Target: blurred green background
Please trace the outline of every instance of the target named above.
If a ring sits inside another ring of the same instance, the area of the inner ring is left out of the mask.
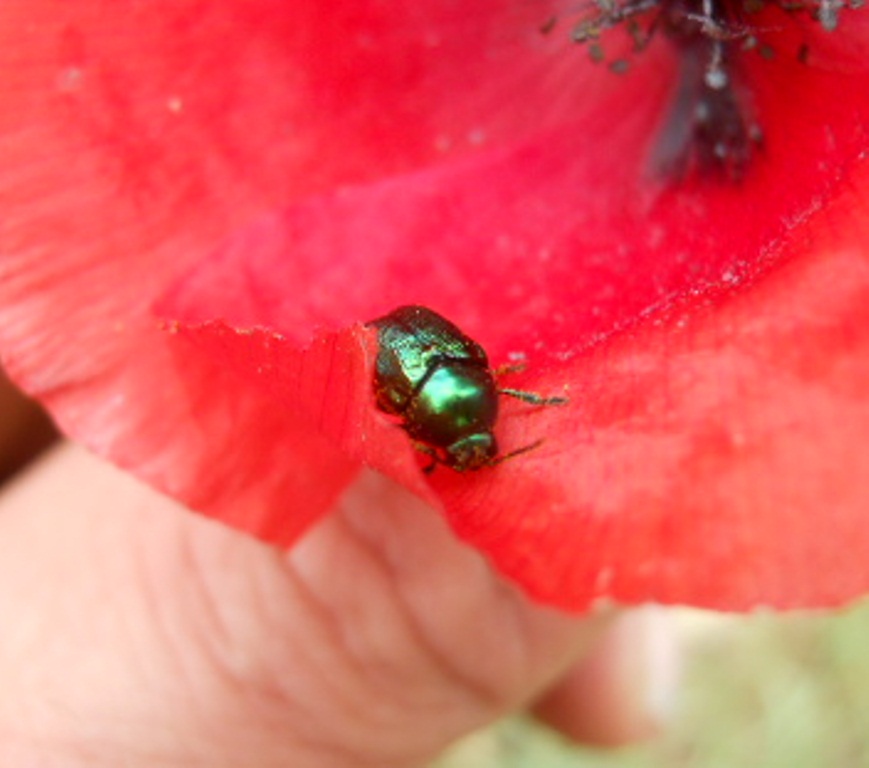
[[[529,719],[513,718],[464,740],[432,768],[852,768],[869,767],[869,600],[836,613],[732,616],[677,609],[676,616],[685,653],[684,677],[671,728],[666,736],[650,744],[610,751],[574,747]]]

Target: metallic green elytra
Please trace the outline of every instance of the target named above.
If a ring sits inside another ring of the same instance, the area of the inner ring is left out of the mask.
[[[386,413],[400,418],[402,426],[419,449],[432,457],[432,464],[425,469],[430,472],[438,463],[460,472],[495,465],[511,457],[536,447],[539,442],[500,457],[493,430],[498,416],[500,392],[537,405],[555,405],[567,403],[566,398],[544,398],[535,394],[513,390],[499,389],[484,350],[452,323],[430,309],[420,306],[403,306],[369,324],[378,329],[378,353],[375,365],[374,390],[378,407]]]

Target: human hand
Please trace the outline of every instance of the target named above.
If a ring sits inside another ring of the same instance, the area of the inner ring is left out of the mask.
[[[367,473],[347,493],[336,510],[287,554],[191,513],[73,445],[60,445],[8,481],[0,494],[0,676],[5,694],[0,701],[0,764],[13,766],[278,766],[343,768],[423,765],[461,735],[534,702],[537,713],[569,735],[593,743],[617,743],[652,735],[660,725],[654,703],[668,684],[649,662],[667,635],[646,615],[577,618],[536,605],[493,573],[478,553],[458,543],[441,517],[386,479]],[[0,436],[0,453],[20,454],[34,422],[25,418]],[[3,422],[10,425],[29,405],[5,392]]]

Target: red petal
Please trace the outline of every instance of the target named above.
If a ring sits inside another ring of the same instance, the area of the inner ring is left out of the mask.
[[[866,70],[833,53],[809,69],[786,57],[752,65],[751,84],[769,148],[742,187],[703,183],[662,190],[643,177],[651,124],[662,121],[662,102],[675,64],[660,45],[632,76],[618,80],[527,32],[521,43],[469,42],[467,30],[498,32],[495,1],[470,11],[437,4],[378,18],[374,5],[260,4],[255,12],[216,4],[174,4],[118,19],[53,2],[37,4],[51,22],[0,48],[17,80],[0,95],[0,151],[11,215],[3,232],[2,346],[24,383],[45,397],[69,430],[195,505],[275,540],[288,541],[310,522],[349,477],[357,455],[421,490],[410,446],[370,403],[370,338],[357,324],[403,303],[422,302],[444,311],[487,347],[496,363],[524,351],[530,364],[514,385],[553,394],[568,385],[572,406],[562,410],[506,406],[500,437],[507,451],[545,437],[541,448],[473,477],[437,471],[432,482],[456,528],[537,597],[579,608],[600,596],[742,608],[761,602],[779,605],[826,604],[855,596],[869,583],[858,440],[866,432],[865,373],[860,364],[865,266],[854,250],[868,241],[860,221],[836,219],[868,187],[863,164],[869,103]],[[11,4],[1,29],[18,29],[36,6]],[[161,295],[160,313],[179,324],[167,334],[149,310]],[[306,197],[352,179],[364,186]],[[432,168],[453,147],[464,159]],[[242,230],[255,213],[283,209]],[[844,220],[838,242],[828,231]]]

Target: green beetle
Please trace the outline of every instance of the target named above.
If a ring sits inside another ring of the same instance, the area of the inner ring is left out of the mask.
[[[413,305],[401,307],[369,323],[378,329],[378,352],[375,365],[374,390],[378,407],[386,413],[401,418],[402,426],[420,450],[428,454],[433,461],[425,470],[431,472],[438,463],[460,472],[491,466],[538,446],[539,442],[501,456],[493,431],[499,412],[499,392],[536,405],[564,405],[567,398],[544,398],[533,393],[499,388],[484,349],[445,318],[426,307]]]

